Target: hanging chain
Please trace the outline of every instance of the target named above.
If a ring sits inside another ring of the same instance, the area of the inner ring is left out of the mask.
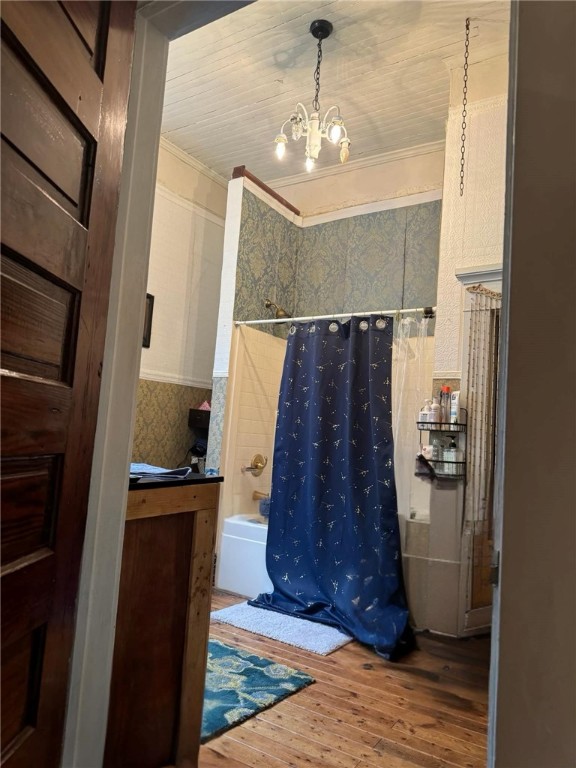
[[[470,20],[469,16],[466,20],[465,47],[464,58],[463,92],[462,111],[461,155],[460,164],[460,196],[463,196],[464,190],[465,160],[465,146],[467,122],[466,123],[467,113],[468,71],[469,44],[470,26]]]
[[[317,63],[316,68],[314,73],[315,89],[315,95],[312,104],[314,110],[319,112],[320,108],[319,100],[320,84],[320,70],[322,59],[322,37],[318,41],[318,50]]]

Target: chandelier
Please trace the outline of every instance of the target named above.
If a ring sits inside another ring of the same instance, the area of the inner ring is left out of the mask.
[[[320,105],[319,101],[320,83],[320,70],[322,59],[322,41],[331,35],[333,25],[327,20],[314,20],[310,27],[310,31],[314,38],[318,40],[317,46],[318,50],[316,68],[314,73],[315,91],[310,116],[302,103],[298,102],[295,110],[282,126],[280,131],[275,140],[277,156],[280,160],[284,156],[288,139],[284,129],[287,124],[291,123],[291,135],[293,140],[298,141],[302,136],[306,137],[305,162],[306,171],[310,172],[314,169],[322,144],[322,138],[326,138],[333,144],[340,146],[340,163],[348,162],[350,142],[339,107],[335,105],[331,106],[320,121]]]

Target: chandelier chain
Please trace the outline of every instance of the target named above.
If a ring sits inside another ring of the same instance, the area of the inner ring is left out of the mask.
[[[314,110],[319,112],[320,108],[319,100],[320,84],[320,70],[322,59],[322,38],[320,38],[317,45],[318,49],[317,63],[316,68],[314,73],[315,89],[315,95],[312,104]]]
[[[463,196],[464,190],[465,162],[465,148],[467,121],[466,123],[467,113],[468,72],[468,68],[470,25],[470,18],[466,18],[465,37],[464,62],[463,87],[461,138],[460,178],[460,196]]]

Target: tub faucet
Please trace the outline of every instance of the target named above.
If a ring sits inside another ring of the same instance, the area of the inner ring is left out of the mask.
[[[268,459],[260,454],[255,454],[252,459],[250,466],[242,466],[241,469],[242,473],[249,473],[256,477],[260,476],[267,464]]]

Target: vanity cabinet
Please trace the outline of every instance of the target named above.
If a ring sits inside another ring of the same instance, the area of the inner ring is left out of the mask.
[[[125,527],[104,767],[109,768],[161,768],[165,766],[196,766],[199,752],[210,611],[214,550],[220,478],[203,476],[184,481],[156,482],[137,485],[129,491]]]

